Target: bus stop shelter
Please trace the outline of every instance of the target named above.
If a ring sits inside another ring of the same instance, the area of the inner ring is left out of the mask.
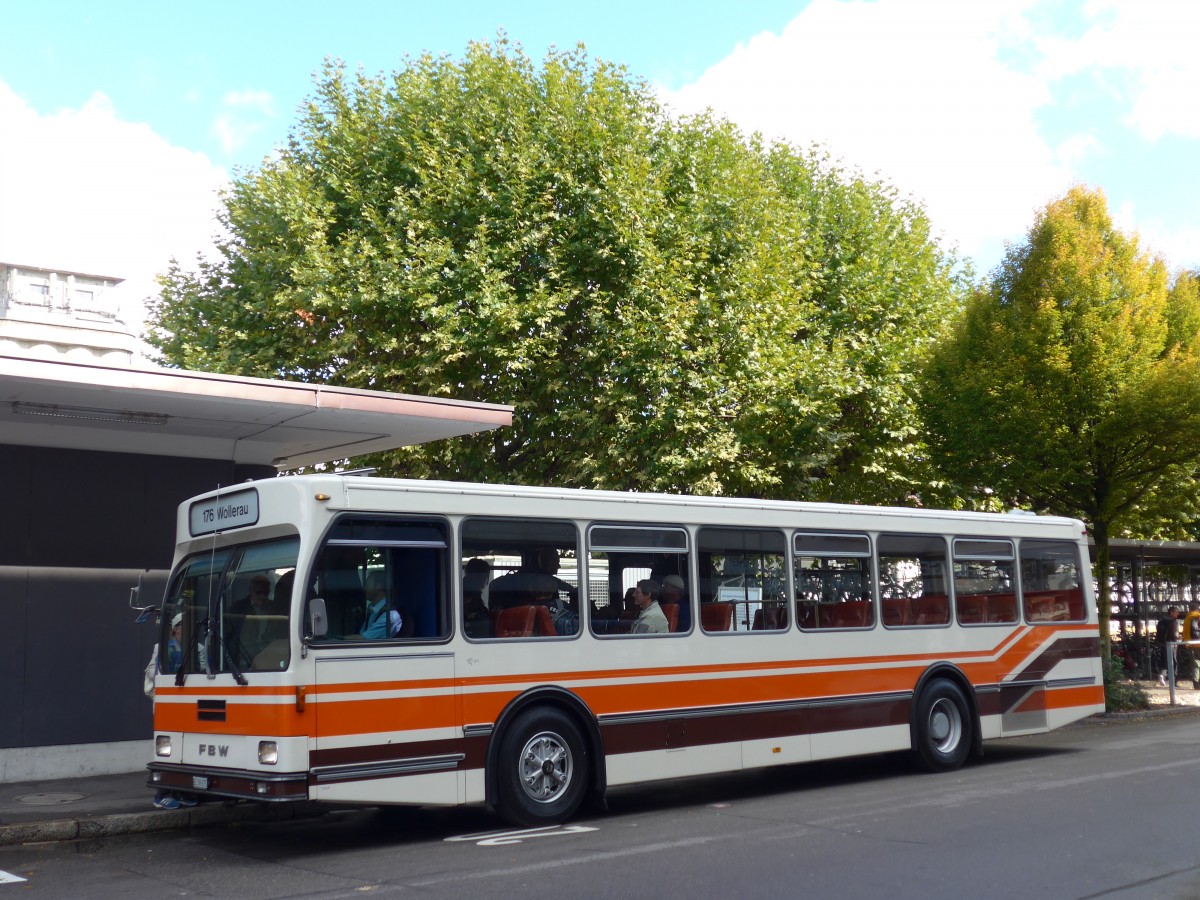
[[[1191,601],[1200,599],[1200,543],[1116,539],[1110,545],[1111,622],[1115,638],[1134,661],[1138,671],[1150,678],[1156,667],[1150,652],[1157,623],[1173,604],[1183,612]]]
[[[128,603],[130,586],[142,581],[146,603],[161,595],[173,553],[175,512],[179,503],[197,493],[290,469],[510,426],[513,409],[502,405],[168,369],[137,369],[94,361],[0,355],[0,462],[8,487],[0,526],[0,684],[0,783],[134,770],[145,764],[145,741],[151,731],[150,706],[141,691],[142,672],[155,637],[152,627],[135,625]]]

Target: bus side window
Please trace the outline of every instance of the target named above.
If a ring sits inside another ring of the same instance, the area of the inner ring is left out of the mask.
[[[651,526],[627,524],[596,524],[589,531],[589,570],[588,603],[593,635],[635,635],[639,637],[684,632],[692,628],[694,601],[689,583],[688,533],[680,526]],[[662,617],[651,624],[636,624],[641,611],[631,598],[632,589],[642,580],[654,581],[659,591],[659,607]]]
[[[706,632],[761,630],[782,630],[787,628],[789,604],[787,594],[785,539],[783,532],[768,530],[717,528],[707,527],[700,530],[698,537],[699,564],[702,575],[701,604],[701,625]]]
[[[881,602],[889,617],[905,616],[904,626],[941,626],[950,624],[950,601],[947,580],[947,549],[945,540],[939,536],[910,534],[881,534],[877,540]]]
[[[797,532],[794,538],[794,573],[798,624],[804,630],[871,627],[874,623],[873,588],[870,539],[864,534]]]
[[[1075,544],[1064,541],[1023,540],[1020,544],[1021,586],[1025,619],[1029,622],[1087,621],[1088,612],[1080,579],[1078,555]]]
[[[459,612],[464,633],[470,639],[571,637],[578,634],[581,626],[577,532],[572,522],[530,519],[477,517],[465,520],[462,526],[462,604]]]
[[[1013,543],[1008,540],[973,538],[955,538],[953,542],[954,557],[953,564],[956,615],[959,625],[982,624],[1011,624],[1017,621],[1015,574]]]
[[[318,557],[308,596],[324,598],[328,622],[327,639],[360,641],[427,640],[443,638],[449,635],[448,530],[443,522],[348,514],[335,522]]]

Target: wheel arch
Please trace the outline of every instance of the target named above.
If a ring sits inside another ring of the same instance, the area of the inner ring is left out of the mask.
[[[504,733],[514,720],[527,710],[538,706],[558,709],[571,717],[581,729],[592,762],[588,792],[585,801],[596,801],[603,797],[606,787],[606,770],[602,736],[594,714],[582,699],[567,689],[555,686],[543,686],[529,689],[511,700],[498,716],[490,737],[486,755],[485,778],[485,803],[489,809],[496,809],[498,801],[498,756]]]
[[[982,740],[977,699],[975,690],[970,680],[957,665],[947,662],[940,662],[932,665],[923,672],[913,691],[909,714],[910,723],[910,750],[915,752],[918,748],[918,731],[917,714],[921,695],[933,681],[943,679],[955,684],[962,692],[967,703],[972,725],[971,753],[977,755],[982,752]]]

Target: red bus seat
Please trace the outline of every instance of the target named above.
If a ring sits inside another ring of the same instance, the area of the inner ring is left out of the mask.
[[[507,638],[532,636],[538,608],[548,613],[543,607],[537,607],[530,605],[524,605],[499,610],[495,613],[493,633],[496,638]],[[551,621],[551,633],[553,633],[553,625]]]
[[[912,612],[910,599],[906,597],[882,599],[882,617],[884,625],[893,626],[903,626],[912,624]]]
[[[554,621],[549,609],[543,605],[535,605],[535,611],[536,633],[540,636],[556,636],[557,632]]]
[[[1011,623],[1017,620],[1016,598],[1014,594],[996,594],[988,596],[987,615],[987,621],[991,623]]]
[[[702,625],[705,631],[727,631],[731,628],[733,613],[733,603],[715,602],[702,604],[700,608]]]
[[[917,625],[930,625],[949,624],[949,606],[947,594],[929,594],[918,598],[914,601],[913,623]]]
[[[669,632],[678,632],[679,608],[679,603],[660,603],[660,607],[666,618]]]
[[[858,600],[838,603],[833,605],[831,619],[829,627],[834,628],[847,628],[864,627],[870,624],[871,612],[870,601]]]
[[[977,595],[961,595],[956,598],[957,617],[960,624],[979,624],[985,622],[987,613],[987,595],[975,594]]]
[[[756,610],[753,619],[752,630],[781,630],[787,628],[787,608],[780,606],[769,606]]]

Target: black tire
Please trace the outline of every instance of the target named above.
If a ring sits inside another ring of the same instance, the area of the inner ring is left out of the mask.
[[[931,772],[944,772],[959,768],[967,760],[973,741],[973,720],[969,706],[961,689],[954,683],[944,679],[935,679],[922,691],[916,707],[914,760],[922,767]]]
[[[585,796],[591,765],[586,743],[575,721],[568,715],[556,709],[541,706],[522,713],[503,733],[496,760],[497,767],[498,809],[502,816],[518,826],[536,827],[563,823],[576,812]]]

